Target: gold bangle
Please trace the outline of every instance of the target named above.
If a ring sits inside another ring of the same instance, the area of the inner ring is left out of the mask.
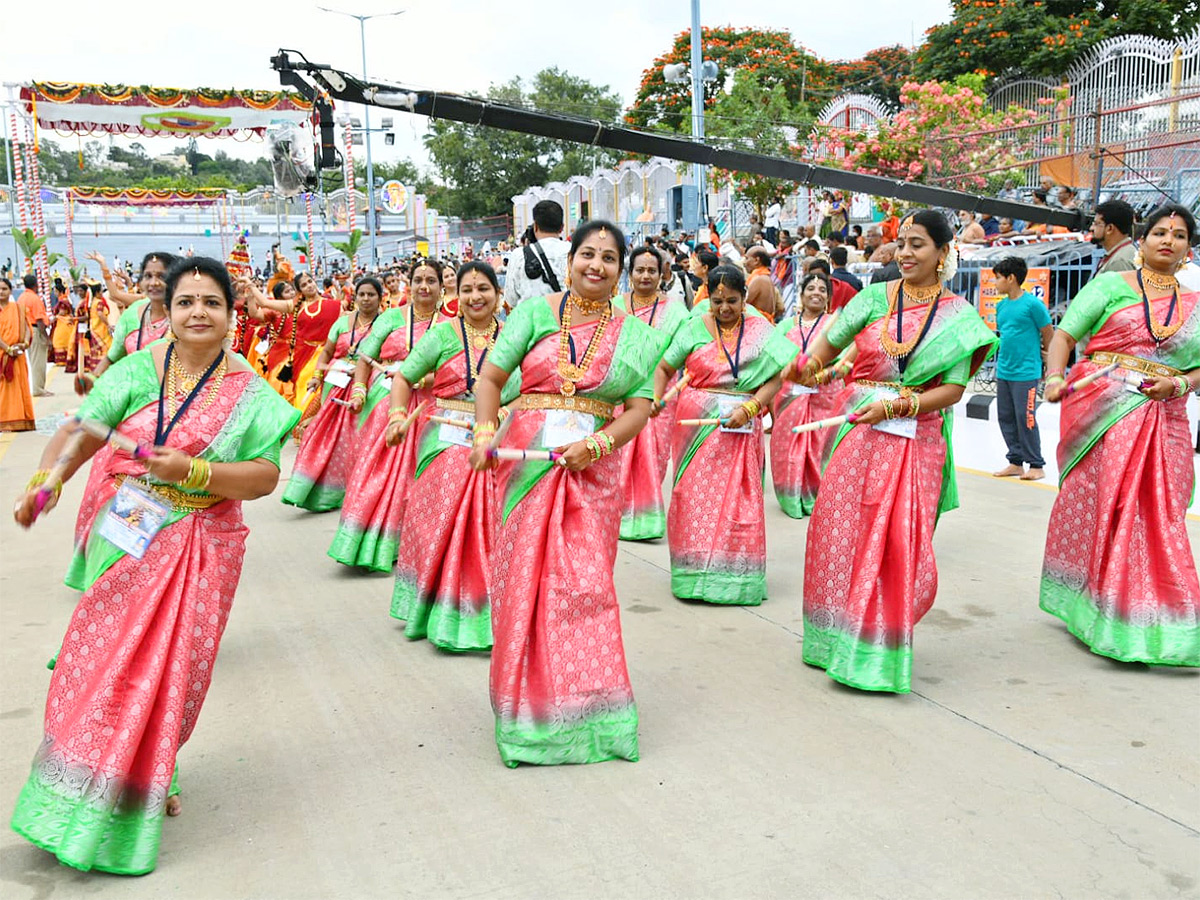
[[[913,394],[909,399],[910,409],[909,407],[908,417],[916,418],[920,411],[921,400],[919,394]]]
[[[38,469],[31,477],[27,483],[26,488],[27,491],[40,487],[48,480],[50,473],[50,469]]]

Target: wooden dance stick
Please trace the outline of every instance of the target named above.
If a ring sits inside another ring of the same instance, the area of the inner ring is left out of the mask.
[[[417,406],[403,421],[403,426],[406,430],[419,415],[427,404],[428,400],[420,402]]]
[[[105,441],[137,460],[146,459],[151,456],[152,448],[127,436],[103,423],[96,420],[75,418],[80,428],[93,436]]]
[[[346,407],[350,407],[352,401],[344,399],[335,397],[331,397],[330,400],[334,404]]]
[[[438,415],[431,415],[426,418],[431,422],[463,428],[469,431],[474,430],[471,422]]]
[[[510,412],[508,416],[502,417],[497,429],[488,446],[489,455],[493,451],[499,450],[501,441],[511,426],[515,416]],[[495,457],[499,459],[504,457]]]
[[[503,461],[546,461],[557,462],[562,459],[563,454],[550,450],[524,450],[513,448],[497,448],[488,450],[488,456]]]
[[[855,413],[832,417],[796,426],[792,428],[792,433],[805,433],[829,427],[833,427],[848,423],[853,424],[860,416]]]
[[[1118,363],[1115,362],[1088,375],[1069,385],[1066,389],[1066,393],[1071,394],[1088,386],[1099,379],[1108,375],[1118,368]]]
[[[695,418],[691,419],[678,419],[675,424],[678,426],[695,426],[720,425],[723,420],[719,418]]]
[[[365,360],[375,369],[385,374],[393,374],[397,369],[392,367],[396,364],[384,364],[375,359],[365,355],[359,357]]]
[[[678,380],[656,403],[659,407],[664,407],[678,394],[691,378],[691,373],[686,370]]]

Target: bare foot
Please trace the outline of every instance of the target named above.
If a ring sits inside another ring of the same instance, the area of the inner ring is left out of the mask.
[[[170,817],[175,817],[180,815],[182,811],[181,801],[179,795],[173,795],[167,799],[165,809],[166,815]]]
[[[1023,466],[1018,466],[1010,464],[1003,469],[992,474],[998,478],[1019,476],[1024,478],[1024,470]]]
[[[1021,480],[1032,481],[1041,480],[1045,478],[1045,473],[1043,469],[1039,468],[1030,468],[1025,474],[1021,475]]]

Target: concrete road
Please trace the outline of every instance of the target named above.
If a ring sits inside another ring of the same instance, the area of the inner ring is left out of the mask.
[[[1037,607],[1037,580],[1053,489],[961,473],[962,508],[943,519],[936,540],[941,580],[937,604],[916,632],[914,692],[909,696],[869,695],[841,687],[800,662],[802,565],[806,523],[789,520],[768,500],[770,599],[758,609],[714,608],[671,598],[666,545],[622,545],[616,574],[632,678],[641,714],[641,762],[506,770],[493,744],[485,656],[451,656],[403,638],[401,625],[388,617],[391,578],[350,573],[324,556],[338,516],[304,514],[270,499],[246,505],[252,531],[245,572],[199,728],[180,756],[184,814],[166,823],[157,872],[137,879],[74,872],[6,830],[0,836],[0,895],[11,900],[86,898],[771,898],[1155,898],[1200,896],[1200,673],[1123,665],[1092,655]],[[0,659],[0,814],[7,818],[39,741],[49,656],[58,644],[76,597],[61,585],[82,478],[68,486],[63,506],[28,534],[0,515]],[[7,504],[33,469],[45,438],[23,435],[0,442],[0,500]],[[59,396],[39,403],[39,416],[68,408],[65,379],[58,377]],[[1190,522],[1192,546],[1200,549],[1200,527]]]

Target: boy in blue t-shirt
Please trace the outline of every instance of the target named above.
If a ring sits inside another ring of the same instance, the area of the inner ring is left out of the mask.
[[[1053,330],[1045,305],[1022,287],[1028,271],[1026,263],[1017,256],[1003,258],[993,269],[1001,299],[996,306],[996,323],[1000,341],[997,362],[997,407],[999,424],[1008,449],[1008,466],[993,474],[997,477],[1019,476],[1023,480],[1039,480],[1045,477],[1039,433],[1035,418],[1037,385],[1042,375],[1044,355],[1049,346]]]

